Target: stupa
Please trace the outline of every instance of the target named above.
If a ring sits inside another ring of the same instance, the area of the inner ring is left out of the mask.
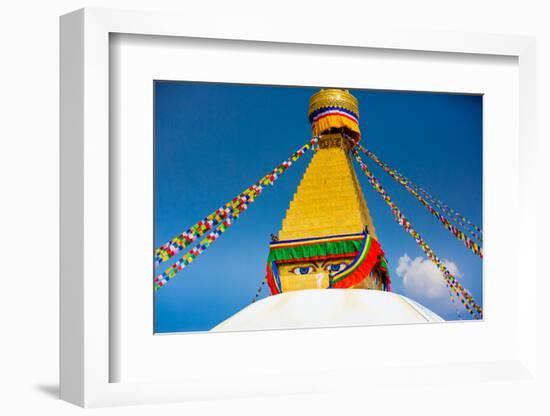
[[[287,210],[280,231],[272,237],[267,263],[267,281],[272,295],[251,305],[215,327],[215,331],[251,329],[288,328],[426,322],[442,321],[440,317],[406,297],[391,293],[391,282],[384,253],[376,233],[374,222],[352,165],[349,149],[361,139],[358,101],[349,91],[338,89],[322,89],[310,98],[308,115],[314,137],[318,137],[318,145]]]

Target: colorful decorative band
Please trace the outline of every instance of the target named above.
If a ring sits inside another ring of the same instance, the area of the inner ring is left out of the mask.
[[[384,254],[379,243],[369,235],[365,234],[363,243],[360,251],[356,258],[343,270],[330,276],[331,284],[332,288],[349,288],[359,283],[367,277],[371,273],[375,266],[380,265],[379,269],[383,272],[383,282],[386,290],[389,290],[390,284],[389,276],[387,273],[387,264],[385,261]]]
[[[312,121],[312,134],[317,136],[322,134],[332,128],[345,128],[359,135],[360,135],[360,130],[357,116],[348,110],[337,108],[330,109],[324,108],[318,113],[309,119]]]
[[[268,258],[268,262],[276,261],[279,262],[290,260],[298,260],[314,258],[321,258],[339,256],[347,254],[352,255],[360,251],[364,238],[364,234],[351,234],[349,235],[330,236],[321,238],[312,238],[297,240],[293,240],[274,242],[270,244],[270,250]]]
[[[293,246],[301,245],[314,244],[325,242],[335,241],[354,240],[361,240],[365,237],[363,233],[355,233],[353,234],[345,234],[329,236],[321,237],[315,237],[299,239],[274,241],[270,243],[270,248],[277,248]]]
[[[352,111],[344,108],[338,107],[325,107],[314,111],[310,114],[309,118],[309,122],[312,123],[324,117],[331,115],[340,115],[349,118],[357,123],[359,122],[358,116]]]
[[[266,269],[266,278],[270,289],[272,294],[277,294],[282,293],[282,287],[278,271],[277,265],[273,262],[268,262]]]

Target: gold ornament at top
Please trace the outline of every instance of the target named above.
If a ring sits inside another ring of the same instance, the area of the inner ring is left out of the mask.
[[[348,90],[336,89],[323,89],[311,96],[309,105],[308,118],[315,111],[319,109],[333,106],[349,110],[359,117],[358,100]]]

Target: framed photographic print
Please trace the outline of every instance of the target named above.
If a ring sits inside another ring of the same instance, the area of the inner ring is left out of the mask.
[[[522,214],[532,166],[533,39],[504,36],[343,31],[328,40],[303,28],[280,33],[276,27],[245,26],[248,36],[233,35],[227,21],[210,30],[192,22],[182,26],[177,15],[86,9],[61,17],[61,161],[62,206],[61,395],[66,400],[84,406],[173,401],[199,398],[383,388],[379,381],[398,378],[403,383],[444,383],[459,379],[474,383],[490,380],[523,380],[530,377],[535,340],[533,291],[537,276],[528,260],[534,240],[533,218]]]

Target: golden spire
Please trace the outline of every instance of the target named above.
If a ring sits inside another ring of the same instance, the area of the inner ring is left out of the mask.
[[[319,141],[319,148],[315,153],[296,191],[288,209],[278,236],[280,240],[296,239],[346,234],[361,233],[365,228],[376,238],[374,226],[348,152],[349,142],[341,132],[322,134]],[[347,110],[358,116],[358,100],[346,90],[325,89],[311,96],[308,114],[310,118],[317,111],[325,109],[338,108]],[[335,127],[350,128],[347,124],[341,125],[341,117],[346,123],[351,120],[338,114],[325,113],[323,131]]]
[[[311,96],[308,114],[314,135],[319,137],[318,145],[288,208],[277,240],[271,243],[268,264],[268,282],[273,294],[287,291],[329,287],[333,284],[343,287],[384,290],[389,280],[379,257],[383,252],[378,244],[373,222],[350,158],[351,138],[355,141],[360,137],[357,99],[346,90],[326,89]],[[375,267],[369,262],[356,263],[372,269],[366,271],[359,268],[349,274],[347,283],[343,286],[335,280],[331,282],[331,276],[335,273],[344,273],[366,246],[369,254],[362,259],[375,257]]]

